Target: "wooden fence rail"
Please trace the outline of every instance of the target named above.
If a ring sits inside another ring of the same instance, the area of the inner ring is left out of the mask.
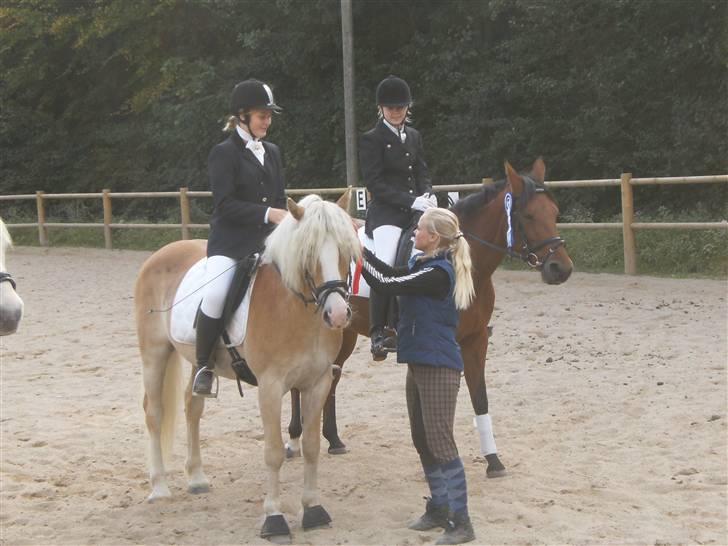
[[[212,197],[210,191],[191,191],[183,186],[179,191],[155,192],[113,192],[106,188],[100,193],[46,193],[38,190],[35,195],[0,195],[0,201],[36,200],[37,223],[5,224],[10,228],[38,228],[39,243],[43,246],[49,245],[47,228],[103,228],[106,249],[111,249],[113,245],[112,230],[119,229],[180,229],[182,239],[190,238],[190,229],[208,229],[209,224],[192,224],[190,217],[190,198]],[[633,186],[717,183],[728,183],[728,175],[649,178],[632,178],[631,173],[623,173],[620,178],[610,179],[555,181],[548,181],[544,184],[550,188],[620,187],[622,222],[598,223],[558,223],[559,229],[621,229],[623,234],[624,264],[626,274],[634,275],[637,271],[637,252],[634,231],[645,229],[717,229],[728,230],[728,221],[677,223],[673,222],[651,223],[634,221]],[[180,223],[149,224],[113,223],[112,200],[130,198],[179,198]],[[103,223],[55,223],[46,221],[45,203],[50,200],[77,199],[96,199],[102,199],[103,213]],[[312,188],[308,189],[289,189],[286,193],[291,196],[315,193],[322,195],[340,195],[347,188]],[[435,185],[433,191],[474,191],[480,188],[480,184]]]

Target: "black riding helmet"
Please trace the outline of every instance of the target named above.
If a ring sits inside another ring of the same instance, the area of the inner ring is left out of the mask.
[[[237,115],[241,110],[246,111],[254,109],[258,109],[271,110],[278,113],[282,110],[275,102],[271,88],[265,83],[255,79],[248,79],[237,84],[232,91],[230,102],[230,110],[232,114]]]
[[[412,103],[410,89],[405,80],[392,75],[390,75],[379,83],[376,90],[376,101],[378,106],[393,107],[399,107],[408,106]]]

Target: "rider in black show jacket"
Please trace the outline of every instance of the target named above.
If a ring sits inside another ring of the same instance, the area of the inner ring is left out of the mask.
[[[286,209],[284,172],[281,153],[277,145],[261,140],[266,154],[265,166],[261,165],[237,132],[232,132],[228,139],[215,146],[208,156],[208,171],[215,209],[210,218],[211,229],[207,248],[207,256],[222,255],[238,260],[261,250],[265,239],[276,225],[263,222],[268,207]]]
[[[373,199],[368,205],[365,229],[368,236],[372,237],[373,230],[382,225],[394,225],[403,229],[409,226],[412,219],[412,205],[416,197],[431,192],[432,186],[428,168],[424,158],[421,135],[415,128],[405,125],[403,130],[406,135],[405,143],[379,119],[374,128],[363,134],[360,139],[359,148],[360,163],[365,184]]]
[[[397,243],[402,231],[412,223],[415,214],[435,205],[430,195],[432,186],[428,169],[424,157],[422,138],[418,131],[407,125],[412,98],[409,86],[404,80],[395,76],[388,76],[377,85],[376,100],[380,119],[372,129],[362,135],[359,141],[359,157],[364,182],[371,196],[367,209],[365,232],[373,241],[376,255],[390,266],[394,264]],[[388,351],[397,345],[392,337],[385,337],[385,328],[388,318],[389,296],[372,289],[369,296],[371,352],[375,361],[384,360]]]
[[[212,392],[216,377],[214,369],[214,351],[224,326],[222,317],[226,297],[232,284],[236,268],[250,267],[248,256],[263,249],[265,239],[287,213],[286,206],[284,171],[280,150],[276,145],[262,140],[266,136],[274,112],[280,111],[274,100],[271,88],[263,82],[252,78],[236,84],[231,95],[230,113],[225,130],[231,133],[227,139],[213,147],[208,157],[208,172],[214,207],[211,215],[205,269],[205,282],[206,290],[196,317],[196,370],[192,390],[193,395],[207,397],[216,396],[217,391]]]

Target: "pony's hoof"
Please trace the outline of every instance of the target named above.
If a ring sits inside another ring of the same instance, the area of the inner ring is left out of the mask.
[[[291,459],[302,456],[301,455],[301,451],[299,450],[295,450],[288,446],[286,446],[285,453],[286,460],[287,459]]]
[[[154,503],[169,499],[170,499],[172,495],[168,488],[157,490],[152,491],[147,498],[147,503]]]
[[[305,507],[304,510],[302,522],[302,526],[304,530],[309,530],[322,527],[328,527],[332,520],[330,516],[324,508],[320,505],[309,507]]]
[[[210,485],[207,483],[200,483],[196,484],[189,484],[187,491],[192,494],[202,494],[210,492]]]
[[[267,516],[262,527],[260,536],[276,544],[290,544],[291,540],[290,529],[283,515],[279,514]]]
[[[506,476],[507,474],[505,466],[503,465],[496,454],[490,454],[485,456],[488,464],[486,471],[486,478],[497,478]]]
[[[328,453],[332,455],[339,455],[348,453],[348,448],[343,444],[342,444],[338,446],[332,446],[328,448]]]

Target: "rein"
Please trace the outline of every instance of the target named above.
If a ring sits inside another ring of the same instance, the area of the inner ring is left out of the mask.
[[[521,231],[523,243],[520,252],[512,249],[510,245],[503,247],[478,237],[470,232],[464,232],[462,234],[484,246],[502,253],[510,257],[519,259],[526,263],[532,268],[541,271],[550,258],[560,247],[565,245],[565,240],[559,236],[548,238],[539,242],[532,246],[527,237],[523,228],[521,220],[519,216],[515,211],[516,207],[506,206],[508,226],[515,225],[517,231]],[[537,252],[548,245],[548,250],[543,259],[539,258]],[[530,177],[523,176],[524,179],[530,182],[535,186],[537,185]],[[540,193],[546,190],[537,187],[534,191]],[[519,198],[514,198],[514,206],[517,202]],[[522,206],[525,206],[526,200]]]
[[[5,282],[6,282],[10,283],[14,290],[16,289],[16,283],[12,275],[6,272],[0,272],[0,283]]]

